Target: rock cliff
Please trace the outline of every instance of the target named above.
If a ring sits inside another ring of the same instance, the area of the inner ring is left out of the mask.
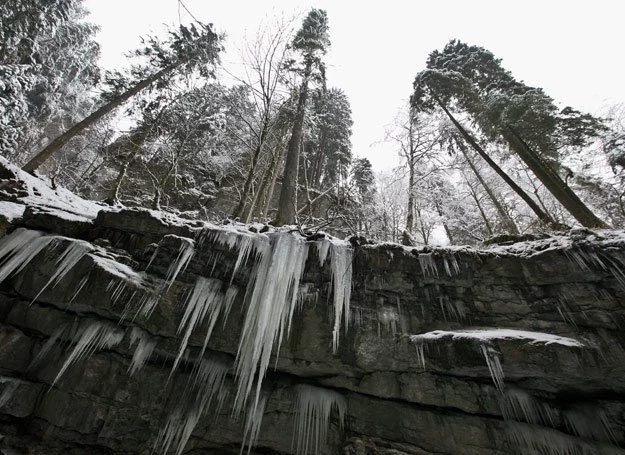
[[[391,244],[351,243],[256,225],[213,225],[146,210],[102,207],[46,185],[2,161],[0,171],[0,452],[8,454],[228,454],[232,453],[287,454],[625,454],[625,302],[625,236],[622,232],[577,230],[557,236],[484,248],[409,248]]]

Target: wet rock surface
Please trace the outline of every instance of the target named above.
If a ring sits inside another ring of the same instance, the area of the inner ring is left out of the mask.
[[[616,232],[572,232],[565,235],[479,250],[464,248],[423,249],[383,244],[349,246],[353,255],[349,319],[339,325],[338,349],[333,350],[336,312],[333,297],[337,287],[329,259],[320,265],[321,243],[311,242],[298,292],[300,299],[278,351],[276,343],[260,393],[262,421],[252,454],[295,454],[303,389],[314,395],[331,397],[326,437],[317,450],[323,454],[625,454],[625,311],[624,294],[625,234]],[[257,234],[238,226],[217,227],[134,209],[107,210],[84,220],[27,207],[23,216],[6,221],[0,249],[21,233],[39,231],[31,239],[53,238],[10,276],[1,275],[12,255],[4,256],[0,276],[0,452],[10,454],[146,454],[163,451],[163,429],[180,404],[208,396],[196,381],[203,358],[226,368],[218,393],[212,395],[192,426],[180,454],[237,454],[251,433],[245,431],[249,410],[233,415],[240,376],[235,366],[251,293],[254,289],[258,257],[253,254],[240,261],[241,240],[298,234]],[[218,319],[212,328],[209,316],[190,329],[180,322],[190,318],[189,302],[199,279],[232,299],[227,320]],[[510,330],[507,336],[492,334],[501,328]],[[312,444],[300,453],[315,453]],[[168,449],[173,454],[178,448],[175,442]],[[12,203],[21,203],[13,191]],[[338,410],[344,404],[343,420]]]

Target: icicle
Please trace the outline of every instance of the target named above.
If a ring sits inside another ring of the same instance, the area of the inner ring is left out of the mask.
[[[9,235],[0,240],[0,258],[3,262],[0,266],[0,283],[13,274],[19,273],[33,258],[57,238],[53,236],[46,236],[41,232],[19,228]]]
[[[578,436],[585,438],[603,441],[615,441],[617,440],[605,413],[591,408],[574,408],[563,411],[563,419],[566,426],[569,431]]]
[[[14,395],[18,388],[21,381],[15,378],[0,376],[0,384],[2,391],[0,394],[0,408],[7,404]]]
[[[533,424],[555,427],[558,415],[556,411],[549,405],[540,401],[530,394],[518,388],[507,388],[500,400],[502,414],[506,420],[511,420],[524,421]]]
[[[439,275],[435,259],[431,253],[427,254],[419,253],[418,258],[424,276],[430,276],[438,278]]]
[[[496,388],[502,393],[504,389],[504,373],[500,361],[499,354],[493,347],[486,344],[480,344],[480,348],[485,360]]]
[[[350,319],[351,323],[357,327],[361,326],[363,322],[363,316],[364,310],[362,307],[358,306],[351,305],[350,308]]]
[[[88,279],[88,275],[85,275],[81,280],[70,298],[68,302],[71,303],[74,301],[80,292],[82,290],[89,280]]]
[[[552,429],[516,422],[508,422],[507,434],[510,441],[521,449],[529,448],[538,453],[546,455],[582,455],[588,453],[583,447],[580,447],[579,442],[576,438]]]
[[[251,254],[254,253],[257,260],[267,252],[267,246],[266,237],[262,237],[245,232],[232,231],[212,232],[210,236],[212,241],[220,245],[224,245],[231,249],[238,249],[238,255],[232,274],[231,283],[239,269],[246,264]]]
[[[425,344],[420,342],[419,342],[415,345],[416,347],[418,364],[419,363],[422,367],[425,372],[426,367],[425,354],[424,349],[425,351]]]
[[[261,395],[258,404],[255,409],[250,405],[247,415],[244,431],[243,443],[241,447],[240,454],[242,454],[246,446],[248,455],[250,454],[252,448],[257,442],[266,406],[267,398],[267,393]]]
[[[316,242],[315,243],[317,250],[319,261],[320,268],[321,266],[322,268],[327,258],[328,254],[330,250],[331,242],[327,239],[323,239]]]
[[[230,309],[225,303],[224,295],[221,291],[222,285],[222,281],[215,279],[208,279],[203,277],[199,277],[196,282],[193,290],[186,302],[186,308],[178,327],[177,334],[184,334],[180,344],[178,354],[173,364],[170,375],[174,373],[186,349],[190,337],[194,329],[202,323],[207,315],[210,314],[210,319],[209,326],[206,333],[202,353],[203,353],[219,316],[223,309],[226,318]],[[233,299],[228,303],[231,305]]]
[[[146,332],[137,327],[133,327],[130,333],[130,348],[136,343],[136,347],[130,364],[128,370],[129,375],[131,376],[141,369],[151,356],[156,346],[156,340],[154,339]]]
[[[396,334],[399,320],[399,314],[396,308],[387,306],[383,306],[377,309],[377,316],[378,324],[382,326],[387,333]],[[378,336],[381,336],[380,329],[378,329]]]
[[[333,340],[333,352],[337,353],[339,342],[339,333],[342,317],[345,330],[347,331],[349,324],[350,301],[351,297],[352,267],[353,250],[346,244],[338,244],[332,243],[330,250],[332,273],[332,286],[334,297],[334,317]]]
[[[56,270],[45,285],[44,285],[33,299],[35,302],[43,292],[52,284],[52,287],[56,286],[60,280],[66,276],[86,254],[91,252],[95,249],[91,244],[82,241],[72,240],[63,252],[58,258],[56,262]],[[79,291],[84,286],[83,282],[81,287],[79,284]]]
[[[170,448],[174,448],[176,455],[182,454],[193,430],[206,409],[216,400],[218,404],[216,414],[227,393],[224,383],[229,367],[223,363],[212,359],[199,359],[195,375],[189,376],[180,396],[178,396],[173,409],[157,438],[155,448],[159,447],[162,454],[168,453]]]
[[[52,348],[57,342],[61,336],[68,328],[68,324],[63,324],[55,330],[50,338],[44,344],[33,360],[31,362],[28,367],[29,371],[37,367],[41,362],[48,354]]]
[[[154,292],[150,292],[143,294],[140,300],[137,311],[132,319],[134,320],[138,315],[145,318],[149,318],[156,308],[157,305],[160,301],[160,296]],[[125,319],[131,310],[132,304],[132,300],[128,300],[125,308],[122,314],[122,319]]]
[[[183,237],[177,237],[181,240],[181,244],[177,258],[171,263],[168,269],[165,280],[165,286],[167,292],[179,274],[185,270],[193,257],[195,252],[193,240]]]
[[[246,298],[248,307],[244,322],[237,352],[236,363],[237,390],[234,406],[235,415],[241,412],[256,381],[256,389],[253,407],[254,413],[260,397],[261,384],[267,370],[274,345],[278,356],[284,333],[289,333],[293,314],[297,303],[299,285],[308,254],[308,243],[301,238],[287,233],[280,233],[273,237],[270,252],[263,254],[251,278]],[[250,293],[250,287],[253,281],[253,289]]]
[[[309,455],[318,453],[323,444],[327,444],[327,437],[330,415],[333,409],[337,409],[340,428],[343,428],[347,404],[344,396],[336,392],[304,384],[300,384],[294,387],[296,400],[295,429],[296,453]]]
[[[81,324],[78,331],[73,338],[75,344],[74,348],[67,358],[60,370],[53,381],[51,387],[55,384],[70,366],[82,359],[90,356],[97,351],[104,348],[110,348],[120,343],[123,339],[124,333],[116,326],[104,322],[96,321],[89,321]]]

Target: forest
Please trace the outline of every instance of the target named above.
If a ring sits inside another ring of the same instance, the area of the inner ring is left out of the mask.
[[[576,226],[591,228],[622,228],[625,222],[625,106],[613,105],[599,117],[568,106],[562,108],[543,89],[525,84],[506,69],[502,59],[480,46],[451,39],[442,49],[433,49],[421,68],[415,68],[413,87],[406,87],[406,102],[382,139],[400,155],[402,166],[390,172],[376,172],[367,158],[358,157],[351,148],[352,112],[345,90],[326,78],[325,56],[332,42],[331,17],[323,10],[314,8],[293,20],[278,20],[259,29],[242,48],[243,72],[221,81],[218,74],[227,41],[212,25],[195,20],[173,26],[163,36],[143,36],[141,46],[126,56],[126,65],[113,71],[100,69],[97,31],[82,0],[17,0],[0,4],[0,154],[23,169],[87,198],[107,204],[169,211],[182,217],[220,223],[224,220],[298,226],[303,233],[323,229],[338,236],[361,235],[371,240],[400,242],[406,245],[480,244],[490,239],[566,230]]]

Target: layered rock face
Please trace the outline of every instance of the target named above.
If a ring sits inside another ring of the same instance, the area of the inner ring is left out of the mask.
[[[625,303],[625,234],[611,231],[573,231],[565,235],[479,250],[464,248],[407,248],[389,244],[365,245],[318,236],[306,238],[298,232],[267,230],[261,226],[213,226],[148,211],[124,209],[106,210],[93,206],[71,213],[78,202],[67,199],[67,207],[37,205],[35,184],[5,165],[3,198],[6,213],[0,250],[0,452],[8,454],[235,454],[241,451],[262,454],[625,454]]]

